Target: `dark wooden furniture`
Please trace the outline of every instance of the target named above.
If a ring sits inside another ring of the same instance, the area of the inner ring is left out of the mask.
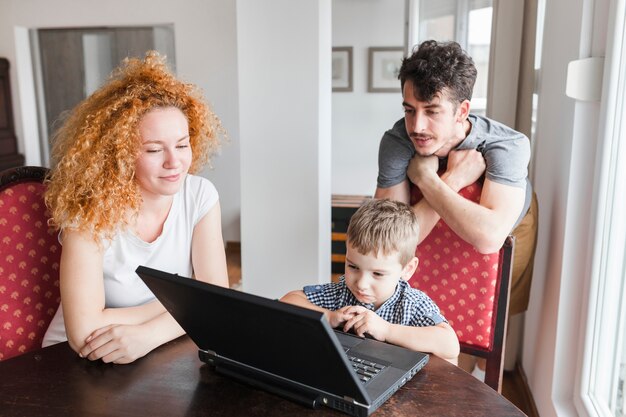
[[[184,336],[159,348],[131,365],[114,365],[80,359],[65,343],[34,351],[0,363],[0,413],[3,417],[24,416],[133,416],[295,416],[341,416],[345,414],[325,408],[313,410],[217,374],[198,359],[197,348],[189,338]],[[525,415],[505,398],[461,369],[432,356],[427,366],[385,403],[374,415],[379,417],[412,415],[477,417],[481,416],[520,417]]]
[[[361,204],[371,198],[370,196],[352,195],[333,195],[331,203],[332,207],[331,214],[332,225],[331,262],[331,272],[334,274],[343,274],[345,269],[346,239],[346,234],[350,218],[354,214]]]
[[[13,114],[9,73],[9,64],[8,60],[4,58],[0,58],[0,171],[9,168],[19,166],[24,164],[24,157],[17,152],[17,140],[15,135]]]

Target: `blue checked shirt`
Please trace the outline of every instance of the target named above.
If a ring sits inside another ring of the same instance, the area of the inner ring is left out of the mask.
[[[400,279],[393,295],[374,311],[374,304],[365,304],[358,301],[345,284],[345,278],[341,277],[339,282],[319,285],[305,286],[303,290],[309,301],[318,306],[333,311],[348,306],[361,306],[373,311],[383,319],[393,324],[420,327],[433,326],[447,321],[440,312],[438,307],[425,293],[412,287],[404,280]]]

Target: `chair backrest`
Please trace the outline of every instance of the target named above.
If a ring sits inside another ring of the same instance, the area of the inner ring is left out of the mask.
[[[429,295],[437,304],[455,331],[459,340],[462,352],[487,359],[487,365],[485,382],[497,391],[501,390],[505,336],[508,319],[508,307],[514,238],[509,236],[500,251],[492,254],[482,254],[459,236],[441,219],[416,250],[416,255],[419,259],[419,265],[409,283]],[[461,190],[460,194],[473,201],[478,201],[482,187],[479,182]],[[419,191],[413,191],[413,201],[420,199]]]
[[[0,360],[5,360],[40,347],[45,332],[60,303],[59,282],[59,263],[61,250],[56,231],[47,224],[48,218],[43,198],[45,186],[42,182],[47,172],[47,168],[37,167],[17,167],[0,172]]]

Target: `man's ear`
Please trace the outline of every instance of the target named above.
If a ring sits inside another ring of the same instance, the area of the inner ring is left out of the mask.
[[[470,101],[466,99],[461,102],[458,107],[457,112],[457,122],[462,122],[466,120],[469,114],[470,110]]]
[[[419,261],[417,257],[413,257],[405,266],[402,271],[402,278],[406,281],[408,281],[413,275],[419,263]]]

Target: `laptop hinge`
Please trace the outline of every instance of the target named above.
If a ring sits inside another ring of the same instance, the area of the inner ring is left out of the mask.
[[[317,408],[321,406],[321,398],[320,393],[313,389],[302,384],[295,383],[284,378],[261,370],[244,366],[236,362],[224,361],[220,360],[215,363],[217,372],[231,377],[248,384],[276,394],[288,399],[312,408]]]
[[[198,353],[199,355],[200,360],[201,360],[207,363],[214,364],[214,360],[218,357],[217,353],[215,351],[209,350],[199,349]]]
[[[361,407],[369,408],[370,406],[367,404],[360,403],[351,397],[347,396],[345,396],[343,397],[344,401],[346,401],[352,403]]]

